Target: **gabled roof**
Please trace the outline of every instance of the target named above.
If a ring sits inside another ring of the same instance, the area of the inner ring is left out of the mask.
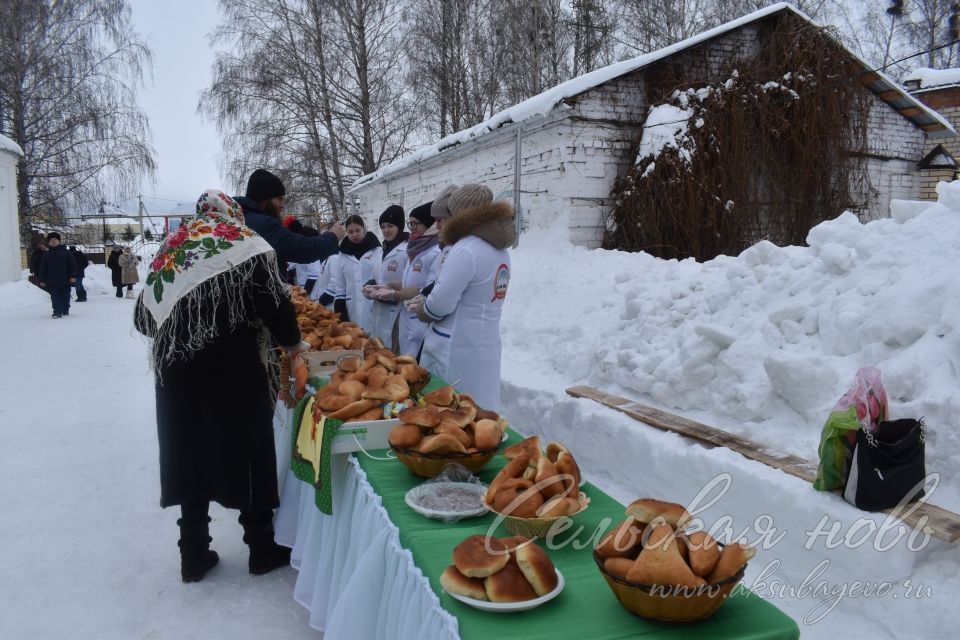
[[[903,81],[912,94],[933,90],[948,88],[960,85],[960,68],[934,69],[923,67],[914,69],[903,78]]]
[[[816,25],[812,19],[788,3],[779,2],[659,50],[601,68],[572,79],[497,113],[484,122],[445,137],[435,144],[427,146],[356,180],[349,190],[353,191],[363,186],[427,160],[452,147],[475,140],[506,125],[545,115],[563,106],[567,100],[685,50],[735,30],[743,26],[782,12],[789,12],[810,23]],[[861,58],[838,42],[839,46],[851,56],[865,71],[860,81],[870,90],[904,117],[933,137],[956,136],[956,132],[946,119],[911,95],[903,88],[880,71],[876,71]]]
[[[944,148],[942,144],[938,144],[922,159],[918,165],[920,169],[949,169],[956,170],[958,166],[955,158]]]

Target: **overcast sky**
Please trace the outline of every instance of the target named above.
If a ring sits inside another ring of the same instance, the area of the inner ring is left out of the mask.
[[[206,188],[231,188],[222,182],[217,166],[217,157],[221,150],[219,136],[213,124],[202,121],[196,110],[201,91],[209,84],[214,56],[208,35],[213,32],[219,20],[216,0],[131,0],[134,27],[153,52],[153,75],[145,80],[146,86],[139,92],[139,102],[149,118],[158,164],[156,186],[143,186],[143,195],[170,200],[151,200],[147,202],[148,209],[156,209],[166,203],[172,210],[179,200],[193,203]]]

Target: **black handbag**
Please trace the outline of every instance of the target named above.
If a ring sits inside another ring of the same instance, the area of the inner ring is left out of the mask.
[[[843,495],[845,500],[863,510],[878,511],[895,506],[908,496],[907,502],[916,501],[924,495],[923,483],[926,476],[925,465],[925,447],[926,427],[922,420],[903,419],[895,421],[881,422],[873,433],[858,429],[856,443],[852,458],[850,471]]]

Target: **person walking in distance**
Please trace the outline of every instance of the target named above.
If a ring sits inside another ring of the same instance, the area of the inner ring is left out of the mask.
[[[121,280],[123,285],[127,287],[126,298],[130,299],[134,298],[133,289],[133,285],[139,282],[138,265],[139,257],[132,253],[129,247],[125,247],[118,259],[118,263],[121,269]]]
[[[83,302],[87,301],[87,293],[83,285],[83,281],[85,274],[85,268],[89,265],[89,261],[81,250],[75,244],[68,249],[74,259],[77,265],[78,272],[74,286],[77,295],[76,302]]]
[[[122,254],[122,248],[118,245],[114,245],[110,253],[106,262],[106,266],[111,270],[111,278],[112,284],[116,289],[116,298],[123,298],[123,291],[122,268],[119,263],[119,259]],[[130,288],[132,291],[132,284]]]
[[[56,232],[52,232],[47,235],[48,250],[42,255],[38,272],[39,285],[50,293],[53,311],[52,317],[56,319],[69,315],[70,299],[70,287],[76,281],[77,271],[77,266],[73,257],[61,243],[61,235]]]

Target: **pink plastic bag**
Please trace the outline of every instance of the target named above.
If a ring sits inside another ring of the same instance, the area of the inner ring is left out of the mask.
[[[846,484],[850,463],[856,440],[857,429],[862,429],[869,432],[875,431],[879,423],[887,419],[888,411],[888,398],[882,383],[880,370],[872,367],[865,367],[858,370],[853,387],[847,391],[835,405],[823,427],[819,450],[820,462],[814,488],[821,491],[842,489]]]

